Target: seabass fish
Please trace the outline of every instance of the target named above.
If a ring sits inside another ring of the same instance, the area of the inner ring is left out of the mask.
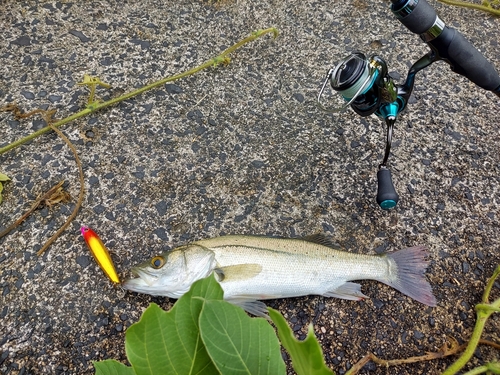
[[[194,242],[174,249],[132,268],[132,273],[137,277],[126,280],[123,284],[124,288],[136,292],[173,298],[178,298],[187,292],[194,282],[215,272],[216,277],[224,292],[224,300],[239,305],[252,314],[261,316],[266,313],[266,305],[259,300],[315,295],[353,300],[360,300],[367,297],[361,291],[361,286],[350,281],[369,279],[381,282],[426,305],[435,306],[436,300],[424,274],[427,266],[425,246],[417,246],[382,255],[366,255],[351,253],[335,249],[324,236],[318,235],[304,239],[292,239],[242,235],[229,235]]]

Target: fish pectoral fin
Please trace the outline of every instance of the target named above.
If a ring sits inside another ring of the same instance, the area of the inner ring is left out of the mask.
[[[269,320],[270,319],[268,315],[267,306],[261,301],[250,299],[238,298],[225,300],[230,303],[238,306],[242,308],[249,313],[256,316],[265,318]]]
[[[322,295],[328,297],[333,297],[342,299],[353,300],[361,300],[369,297],[365,295],[361,292],[361,285],[356,283],[346,282],[333,290],[327,292]]]
[[[219,282],[233,281],[244,280],[250,279],[258,275],[262,270],[262,265],[258,264],[239,264],[235,265],[221,267],[217,267],[215,270]]]

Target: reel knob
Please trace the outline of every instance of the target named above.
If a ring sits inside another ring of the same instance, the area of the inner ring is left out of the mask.
[[[377,173],[378,186],[378,190],[376,200],[380,207],[385,210],[389,210],[395,207],[398,203],[399,197],[395,190],[392,180],[391,171],[385,167],[381,167]]]

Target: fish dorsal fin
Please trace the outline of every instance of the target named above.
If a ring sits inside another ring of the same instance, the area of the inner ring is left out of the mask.
[[[219,282],[236,281],[250,279],[258,275],[262,270],[262,265],[258,264],[239,264],[235,265],[228,266],[222,267],[217,267],[215,270]]]
[[[303,240],[321,245],[332,248],[337,250],[341,248],[339,244],[332,241],[323,234],[321,233],[317,233],[315,234],[304,237],[303,236]]]

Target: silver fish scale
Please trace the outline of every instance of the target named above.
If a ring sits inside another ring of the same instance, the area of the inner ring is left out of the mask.
[[[336,250],[320,244],[298,239],[287,239],[252,236],[226,236],[198,241],[193,244],[203,247],[214,252],[217,265],[228,277],[220,282],[224,290],[226,299],[240,298],[269,299],[300,296],[312,294],[327,295],[351,280],[371,279],[386,282],[390,276],[391,261],[383,256],[375,256],[356,254]],[[251,272],[247,273],[243,267],[236,267],[238,274],[230,274],[231,266],[248,265],[248,269],[252,270],[252,265],[257,265],[262,267],[261,271],[256,275]]]

